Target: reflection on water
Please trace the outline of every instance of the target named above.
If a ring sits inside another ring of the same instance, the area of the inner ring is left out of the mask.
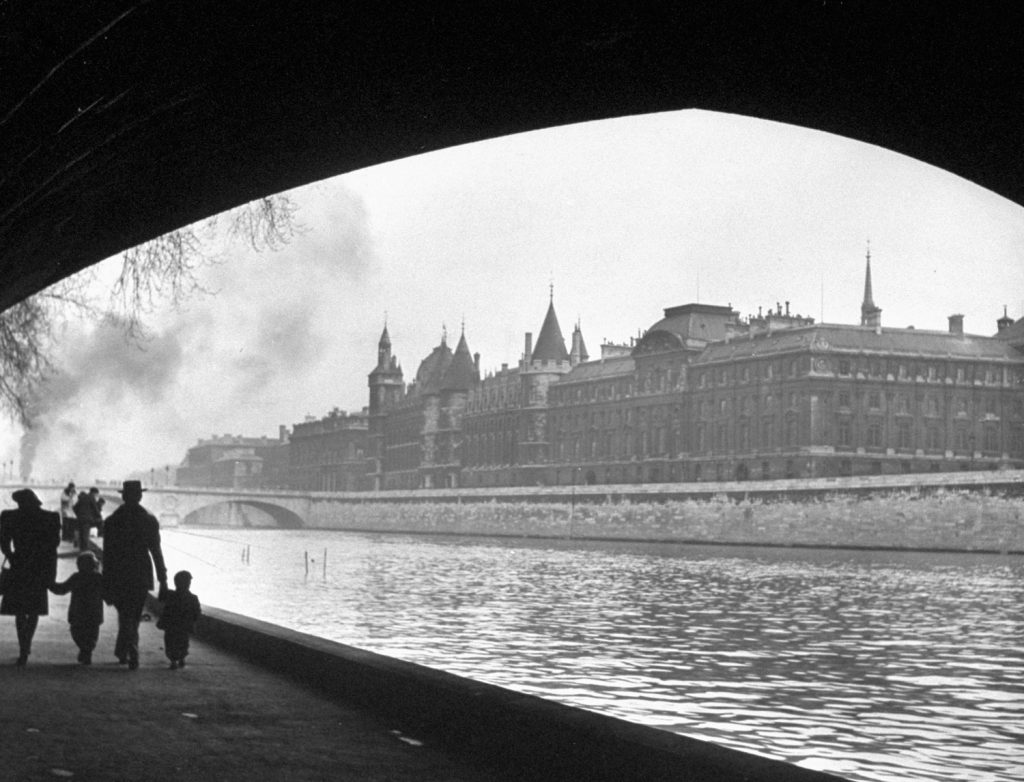
[[[294,530],[173,530],[163,534],[169,568],[193,570],[196,591],[206,603],[363,648],[615,716],[860,780],[1024,780],[1024,560],[1007,557],[419,537]]]

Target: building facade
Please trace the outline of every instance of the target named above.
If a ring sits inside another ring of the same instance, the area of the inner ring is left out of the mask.
[[[443,334],[440,344],[422,361],[412,383],[404,386],[400,369],[390,354],[390,343],[386,327],[379,343],[378,365],[369,375],[370,397],[370,416],[375,428],[364,488],[378,489],[459,488],[464,465],[462,419],[469,391],[479,383],[479,355],[471,356],[464,331],[454,352],[447,346],[447,335]]]
[[[263,437],[245,437],[241,435],[212,435],[210,439],[198,441],[196,445],[188,450],[185,458],[176,471],[176,485],[191,487],[263,489],[288,487],[289,483],[289,444],[286,427],[280,427],[278,439]]]
[[[1024,319],[999,318],[994,336],[966,334],[961,315],[950,316],[946,332],[884,327],[872,293],[870,253],[866,260],[864,296],[858,324],[821,324],[790,311],[789,302],[744,318],[729,306],[690,304],[665,309],[663,317],[628,345],[602,344],[600,356],[590,360],[578,323],[567,348],[551,298],[536,344],[527,333],[519,363],[479,377],[479,356],[470,361],[464,333],[454,354],[443,341],[421,364],[415,382],[405,389],[384,330],[376,369],[370,375],[371,418],[379,423],[380,448],[371,448],[366,488],[394,489],[683,482],[844,476],[1024,468]]]
[[[369,414],[367,410],[352,415],[336,408],[322,419],[311,418],[293,425],[291,435],[289,488],[308,491],[356,491],[365,488],[367,468]]]

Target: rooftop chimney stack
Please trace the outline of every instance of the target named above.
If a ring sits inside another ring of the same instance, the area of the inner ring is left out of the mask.
[[[964,314],[953,314],[948,317],[949,325],[949,333],[954,335],[961,336],[964,334],[964,328],[963,324]]]

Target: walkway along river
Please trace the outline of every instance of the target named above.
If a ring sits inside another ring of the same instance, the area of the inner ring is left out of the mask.
[[[164,547],[170,571],[187,568],[195,575],[194,589],[204,602],[326,638],[581,707],[859,780],[959,780],[1009,782],[1024,779],[1024,558],[1014,556],[850,551],[372,534],[313,530],[183,529],[164,530]]]

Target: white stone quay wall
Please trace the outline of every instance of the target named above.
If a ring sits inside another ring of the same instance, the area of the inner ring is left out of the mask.
[[[311,500],[306,526],[364,531],[657,541],[769,545],[937,550],[1024,553],[1024,498],[984,491],[941,489],[926,492],[906,491],[870,496],[841,494],[806,500],[731,499],[723,494],[704,499],[611,502],[476,501],[409,501],[365,502],[340,505],[335,502]]]

